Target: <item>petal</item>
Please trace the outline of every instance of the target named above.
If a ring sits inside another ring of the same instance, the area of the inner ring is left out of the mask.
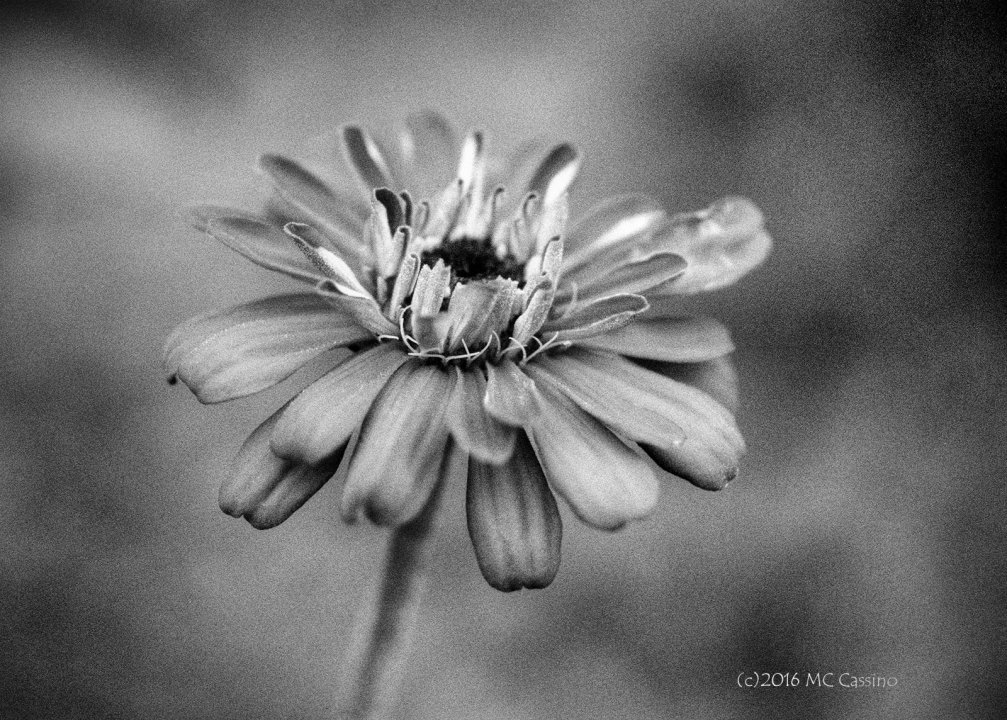
[[[383,335],[394,336],[398,335],[398,328],[381,311],[380,307],[376,301],[366,293],[354,295],[348,295],[332,279],[324,279],[316,285],[316,290],[329,304],[345,314],[353,318],[359,325],[368,329],[375,335],[379,336]]]
[[[722,489],[737,476],[740,458],[744,453],[744,446],[739,448],[729,439],[704,432],[701,436],[691,437],[682,445],[671,448],[660,448],[643,444],[641,446],[659,467],[690,482],[700,488],[713,491]]]
[[[378,188],[371,194],[370,203],[371,211],[364,230],[365,243],[370,247],[374,267],[380,277],[393,277],[401,259],[405,244],[405,236],[396,234],[405,221],[405,208],[402,198],[386,188]]]
[[[451,268],[439,258],[433,266],[423,264],[420,269],[413,292],[410,306],[413,317],[429,317],[439,313],[444,299],[450,295]]]
[[[576,347],[560,355],[537,358],[524,367],[540,388],[563,394],[606,425],[627,438],[660,446],[670,446],[683,441],[687,434],[680,421],[686,416],[671,381],[643,369],[616,355]]]
[[[708,360],[731,353],[734,349],[729,332],[724,325],[714,319],[691,317],[670,317],[650,319],[644,314],[644,319],[637,319],[630,324],[607,333],[581,340],[579,344],[633,357],[676,362],[695,362]]]
[[[396,317],[398,312],[403,308],[406,298],[413,292],[418,275],[420,264],[419,255],[410,252],[403,260],[398,272],[387,307],[392,318]]]
[[[218,312],[195,317],[177,327],[166,342],[165,361],[169,373],[184,382],[202,403],[214,403],[245,396],[264,390],[288,377],[314,357],[326,350],[373,338],[372,334],[347,315],[336,311],[320,297],[306,293],[266,298]]]
[[[257,428],[246,441],[236,457],[234,473],[220,486],[219,503],[222,510],[233,517],[244,517],[257,529],[267,529],[278,525],[288,518],[335,474],[345,449],[345,444],[316,465],[302,464],[279,458],[271,452],[268,439],[285,408],[281,408]]]
[[[528,427],[538,420],[541,410],[542,398],[534,382],[509,359],[505,359],[498,364],[490,364],[486,365],[488,376],[487,386],[482,404],[488,413],[502,422],[517,427]]]
[[[601,529],[616,530],[631,520],[642,518],[652,511],[658,496],[658,482],[650,466],[620,439],[596,419],[584,412],[562,395],[543,389],[545,397],[541,421],[530,433],[531,440],[551,487],[564,498],[582,521]]]
[[[546,368],[551,374],[548,378],[566,395],[592,415],[627,437],[638,441],[659,466],[705,489],[720,489],[736,475],[739,461],[745,450],[744,441],[730,412],[706,393],[648,370],[618,355],[575,347],[565,354],[536,363],[531,375],[537,380]],[[685,440],[675,443],[668,437],[653,438],[657,422],[671,423],[685,430]],[[539,384],[544,390],[553,387],[543,380]],[[652,411],[660,420],[645,420]],[[630,414],[635,406],[637,415]]]
[[[449,322],[448,339],[448,348],[451,353],[478,352],[503,334],[512,320],[512,308],[520,292],[515,281],[501,278],[457,284],[451,293],[447,313]]]
[[[609,199],[598,205],[572,225],[565,239],[567,252],[565,266],[570,268],[591,263],[601,255],[638,244],[658,227],[665,218],[664,212],[658,203],[649,197],[640,195],[625,195]]]
[[[565,231],[569,213],[569,195],[565,193],[550,202],[543,202],[535,235],[535,252],[543,258],[540,269],[550,275],[553,280],[558,273],[562,260],[564,249],[562,236]],[[548,265],[552,266],[551,270],[546,269]],[[547,262],[547,247],[549,257]]]
[[[512,208],[523,200],[529,183],[541,164],[541,160],[553,146],[543,139],[539,138],[524,142],[513,152],[508,154],[504,162],[489,165],[485,184],[489,187],[505,187],[508,196],[506,205]]]
[[[273,452],[282,458],[316,464],[346,442],[365,417],[375,399],[393,374],[407,359],[401,348],[391,343],[384,343],[351,358],[333,369],[303,390],[295,397],[278,422],[272,436],[271,444]]]
[[[345,157],[350,166],[354,169],[366,192],[370,192],[377,188],[398,188],[399,184],[395,180],[391,172],[388,160],[378,144],[372,137],[359,127],[350,125],[341,128],[341,135]]]
[[[335,248],[345,257],[355,260],[360,253],[363,221],[352,212],[353,201],[337,193],[334,189],[298,163],[282,156],[266,154],[259,158],[259,168],[269,179],[281,197],[292,206],[305,215],[305,220],[317,227],[331,240]]]
[[[715,399],[733,413],[737,412],[739,404],[739,386],[737,374],[730,356],[725,355],[704,361],[685,363],[642,360],[638,363],[653,371],[701,390]]]
[[[402,154],[410,177],[410,188],[415,190],[420,199],[431,197],[437,192],[452,178],[459,144],[456,132],[447,119],[439,113],[430,110],[408,115],[405,121],[406,129],[400,137]]]
[[[547,241],[542,254],[541,271],[548,277],[553,285],[557,284],[562,264],[562,260],[564,249],[564,242],[562,237],[558,235]]]
[[[580,307],[564,315],[548,321],[542,327],[543,334],[556,333],[556,340],[561,342],[579,340],[609,333],[634,321],[636,316],[648,309],[648,303],[643,296],[631,294],[620,294],[606,297]]]
[[[491,586],[505,592],[526,588],[544,588],[552,582],[560,564],[562,525],[557,506],[542,469],[524,432],[518,438],[513,457],[504,465],[483,464],[472,458],[469,462],[466,508],[469,532],[481,572]]]
[[[527,305],[522,313],[515,319],[512,337],[513,342],[520,346],[529,342],[538,332],[546,320],[553,305],[555,290],[547,274],[541,274],[535,281],[527,284],[524,288],[525,292],[531,291]]]
[[[482,187],[485,177],[485,155],[483,137],[482,133],[478,131],[472,131],[467,134],[462,146],[456,176],[461,181],[463,195],[474,194],[476,198],[482,198]],[[463,221],[462,226],[467,225]]]
[[[555,308],[560,312],[575,299],[588,300],[619,293],[642,294],[651,289],[665,284],[679,276],[685,271],[687,264],[682,256],[669,252],[660,252],[639,257],[633,252],[616,264],[594,264],[564,272],[555,300]]]
[[[342,257],[325,247],[324,238],[321,233],[311,226],[302,223],[288,222],[283,226],[283,231],[318,270],[322,275],[331,280],[341,294],[362,299],[373,299],[371,294],[361,283],[354,272]]]
[[[501,423],[484,409],[483,400],[486,390],[486,381],[480,369],[476,368],[466,371],[456,367],[457,378],[454,387],[447,416],[447,424],[458,444],[476,460],[495,465],[505,463],[511,456],[517,435],[515,428]]]
[[[463,191],[463,183],[462,179],[456,179],[447,185],[433,200],[429,207],[429,211],[426,220],[420,227],[423,236],[429,237],[442,236],[446,234],[456,222],[464,198]]]
[[[303,255],[283,232],[281,228],[241,211],[211,206],[200,206],[192,210],[196,227],[212,236],[233,250],[262,267],[289,275],[298,279],[314,283],[322,276]]]
[[[544,158],[534,173],[525,191],[537,193],[542,199],[544,205],[552,204],[568,191],[579,169],[581,162],[581,157],[579,153],[572,145],[564,143],[552,148],[548,155]]]
[[[351,457],[341,506],[342,515],[347,522],[353,522],[362,510],[374,523],[382,525],[398,525],[409,521],[423,509],[439,479],[448,471],[450,439],[444,416],[455,376],[437,366],[411,362],[399,368],[376,399],[362,426],[358,442]]]
[[[765,230],[763,215],[751,200],[739,197],[727,197],[698,212],[676,216],[658,240],[662,248],[680,254],[688,260],[689,265],[684,274],[668,287],[667,292],[676,294],[693,293],[714,290],[733,283],[763,261],[771,250],[772,240]]]
[[[744,451],[744,441],[735,423],[733,415],[722,405],[704,392],[651,371],[616,354],[576,347],[554,358],[544,358],[534,364],[548,370],[562,391],[581,407],[625,436],[646,444],[668,449],[703,446],[723,448],[725,454],[734,455],[734,465]],[[683,429],[685,435],[668,433],[662,436],[663,429],[671,427]]]

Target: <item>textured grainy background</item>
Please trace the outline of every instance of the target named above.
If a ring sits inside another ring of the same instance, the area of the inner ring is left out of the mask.
[[[268,294],[283,284],[185,228],[180,211],[197,201],[252,202],[257,194],[252,162],[259,151],[325,153],[322,136],[346,119],[387,126],[410,109],[440,107],[464,126],[483,126],[502,150],[531,135],[574,139],[589,155],[573,209],[613,192],[651,191],[673,210],[694,209],[725,193],[744,193],[764,207],[777,246],[767,266],[700,305],[733,327],[745,399],[740,418],[750,446],[742,480],[720,495],[668,483],[656,515],[613,536],[590,531],[567,516],[563,568],[548,591],[502,596],[481,581],[466,537],[458,487],[439,536],[418,645],[406,682],[402,718],[994,718],[1004,707],[1004,286],[1005,27],[993,14],[934,3],[760,2],[496,3],[277,4],[107,0],[99,3],[8,4],[0,17],[0,338],[3,342],[0,407],[0,716],[14,718],[322,718],[353,614],[380,558],[381,532],[336,522],[336,487],[327,487],[287,524],[262,534],[217,512],[216,486],[242,439],[284,391],[211,409],[164,383],[158,355],[170,327],[198,311]],[[734,680],[741,670],[892,675],[896,689],[739,690]]]

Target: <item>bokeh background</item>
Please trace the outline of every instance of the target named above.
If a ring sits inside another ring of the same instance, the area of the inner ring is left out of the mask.
[[[386,128],[413,109],[441,108],[463,127],[485,127],[498,151],[536,135],[577,141],[588,157],[574,200],[574,212],[611,193],[649,191],[674,211],[696,209],[727,193],[747,194],[763,207],[777,245],[766,266],[699,304],[733,328],[744,394],[740,420],[750,447],[741,479],[719,495],[668,482],[656,515],[613,536],[591,531],[566,514],[563,567],[548,591],[500,595],[481,580],[464,527],[461,487],[453,489],[435,549],[432,579],[399,713],[402,718],[993,718],[1005,709],[1004,282],[1005,54],[1003,12],[934,2],[731,2],[297,3],[104,0],[6,4],[0,15],[0,570],[0,716],[12,718],[324,718],[353,618],[381,560],[382,531],[337,522],[337,487],[326,487],[284,526],[262,533],[217,511],[217,486],[244,437],[289,389],[210,409],[165,382],[159,355],[169,329],[194,313],[271,293],[285,284],[185,227],[184,208],[205,200],[244,205],[258,198],[253,159],[263,150],[324,156],[327,133],[346,120]],[[836,673],[897,678],[892,689],[738,689],[740,671]]]

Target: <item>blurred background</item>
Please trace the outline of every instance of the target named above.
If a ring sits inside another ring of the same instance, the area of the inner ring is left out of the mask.
[[[0,716],[12,718],[324,718],[353,618],[381,562],[383,532],[337,521],[337,487],[326,487],[286,524],[263,533],[218,512],[217,488],[242,440],[290,389],[210,408],[165,381],[159,354],[170,328],[192,315],[290,287],[185,226],[184,209],[203,201],[248,206],[259,198],[253,162],[261,151],[324,155],[326,134],[346,120],[388,128],[410,111],[439,107],[463,127],[483,127],[502,153],[533,136],[575,140],[588,156],[574,199],[575,214],[608,194],[639,191],[656,195],[673,211],[696,209],[725,194],[747,194],[763,208],[777,245],[766,266],[699,305],[732,327],[744,394],[739,421],[750,446],[740,480],[720,494],[668,482],[656,515],[613,536],[589,530],[566,513],[563,567],[549,590],[503,595],[482,581],[465,531],[462,488],[454,488],[435,549],[432,578],[400,708],[401,718],[992,718],[1004,711],[1005,603],[1004,189],[1006,80],[1003,12],[932,2],[687,2],[299,3],[104,0],[7,4],[0,12],[0,433],[0,640]],[[739,672],[850,673],[898,679],[896,688],[738,689]]]

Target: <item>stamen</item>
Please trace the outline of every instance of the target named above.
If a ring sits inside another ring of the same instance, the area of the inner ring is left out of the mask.
[[[537,349],[525,357],[521,364],[524,364],[531,360],[538,355],[543,352],[555,343],[558,333],[554,333],[550,339],[543,343],[540,337],[537,336],[533,338],[539,345]]]

